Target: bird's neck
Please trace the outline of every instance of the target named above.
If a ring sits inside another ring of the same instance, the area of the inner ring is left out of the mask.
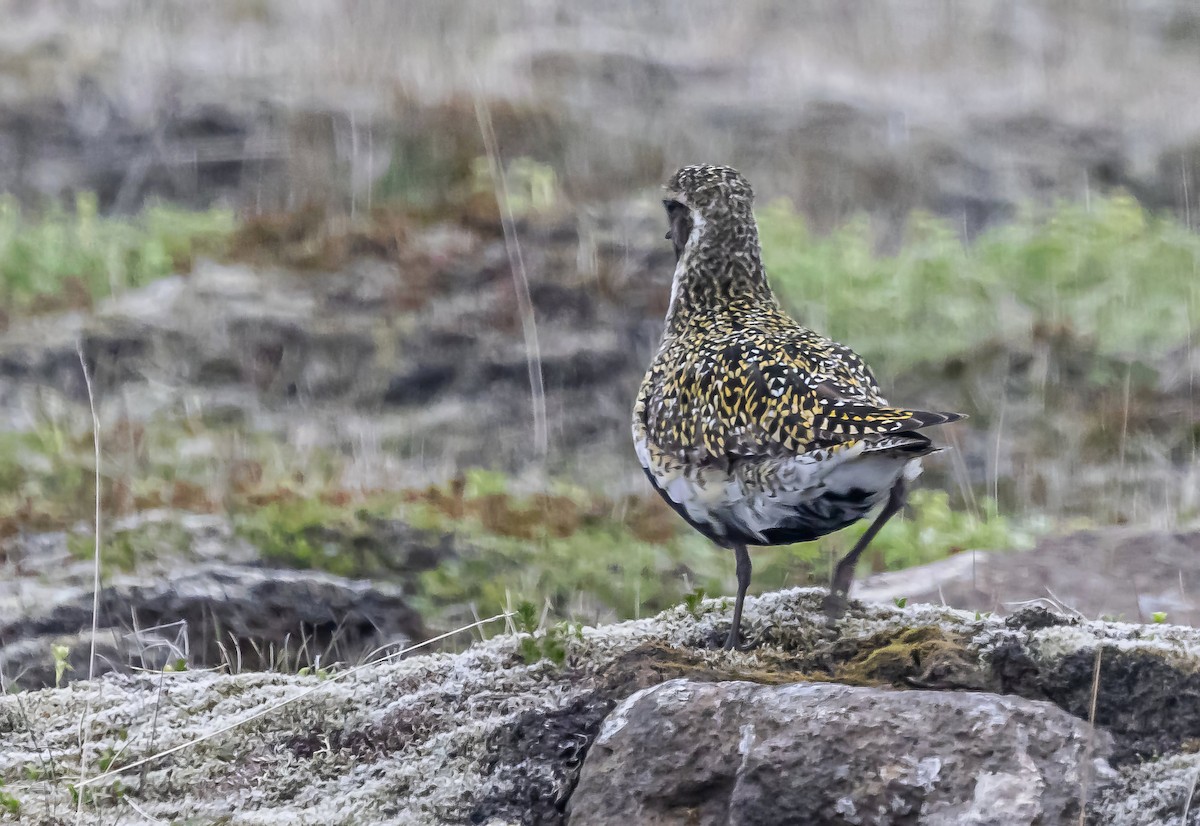
[[[728,230],[697,222],[675,269],[670,304],[666,319],[667,335],[679,334],[694,323],[726,312],[773,308],[778,306],[768,282],[761,258],[761,252],[756,225],[751,221]]]

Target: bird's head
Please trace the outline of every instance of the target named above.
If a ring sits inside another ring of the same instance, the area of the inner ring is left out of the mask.
[[[667,196],[663,201],[668,217],[669,227],[666,238],[673,242],[677,260],[681,257],[690,240],[695,241],[703,234],[723,243],[736,243],[746,240],[746,233],[756,233],[752,212],[753,191],[748,181],[733,167],[710,165],[690,165],[682,168],[673,175],[666,185]]]
[[[669,222],[667,237],[674,245],[676,260],[668,317],[668,330],[684,329],[690,318],[709,315],[713,310],[733,306],[777,306],[762,265],[757,228],[752,211],[753,191],[747,180],[731,166],[693,165],[684,167],[674,174],[666,185],[667,196],[664,200]]]

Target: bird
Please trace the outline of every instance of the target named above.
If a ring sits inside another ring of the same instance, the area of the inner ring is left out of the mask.
[[[750,183],[732,166],[686,165],[669,178],[663,203],[676,261],[662,340],[636,395],[631,426],[635,452],[654,490],[695,530],[735,555],[737,594],[725,649],[739,648],[741,617],[753,566],[746,546],[771,546],[810,541],[853,524],[883,505],[871,525],[835,568],[824,607],[835,617],[844,610],[857,559],[887,521],[903,508],[909,486],[921,471],[921,458],[939,450],[920,430],[966,418],[960,413],[922,411],[889,405],[868,365],[854,351],[801,325],[783,310],[770,285],[763,263]]]

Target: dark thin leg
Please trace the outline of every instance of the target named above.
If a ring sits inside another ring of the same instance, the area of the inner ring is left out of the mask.
[[[733,616],[732,626],[724,646],[724,650],[731,650],[738,647],[739,632],[744,600],[751,579],[752,567],[750,557],[744,544],[733,545],[736,561],[736,571],[738,587]]]
[[[896,482],[891,490],[886,504],[875,520],[855,545],[839,562],[836,566],[826,607],[832,613],[840,614],[844,610],[845,598],[848,593],[859,557],[873,539],[887,522],[892,517],[903,508],[906,497],[906,481],[902,478]]]

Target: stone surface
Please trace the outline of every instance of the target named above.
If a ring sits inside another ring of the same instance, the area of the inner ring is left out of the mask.
[[[63,688],[0,696],[0,783],[21,806],[21,823],[50,825],[75,817],[71,788],[84,770],[96,794],[85,796],[84,817],[96,822],[222,821],[335,826],[354,824],[564,824],[581,766],[610,712],[637,692],[679,678],[698,683],[811,684],[810,676],[831,683],[923,690],[880,693],[902,706],[905,698],[931,696],[947,707],[1042,710],[1027,728],[1030,757],[1047,750],[1038,732],[1071,730],[1051,706],[1019,703],[1014,696],[1050,701],[1079,719],[1087,718],[1097,648],[1102,664],[1096,719],[1112,738],[1111,763],[1119,772],[1088,812],[1090,822],[1177,826],[1197,769],[1187,744],[1200,736],[1200,631],[1183,627],[1092,622],[1028,615],[1009,622],[933,606],[852,606],[844,619],[831,626],[821,609],[822,591],[802,588],[747,600],[745,621],[761,643],[751,652],[720,651],[732,608],[722,600],[705,600],[693,613],[681,607],[648,619],[560,634],[562,664],[523,656],[521,639],[506,634],[462,651],[380,663],[329,676],[250,672],[112,675]],[[962,754],[983,761],[976,738],[965,737],[938,777]],[[684,743],[708,742],[711,720],[701,728],[678,735]],[[999,775],[979,789],[980,799],[1001,794]],[[1030,778],[1035,768],[1008,763],[1004,772]],[[920,763],[898,774],[921,782]],[[634,776],[644,762],[641,756],[624,770]],[[1098,732],[1095,749],[1102,754],[1108,738]],[[834,686],[792,691],[842,691]],[[133,763],[150,757],[144,772]],[[98,776],[102,764],[117,773]],[[812,723],[790,719],[788,728]]]
[[[1050,704],[990,694],[884,690],[823,683],[766,686],[743,682],[700,683],[678,678],[638,693],[617,707],[604,723],[588,755],[570,805],[570,823],[594,825],[639,823],[648,826],[767,826],[787,824],[910,824],[924,826],[1026,826],[1074,822],[1079,816],[1081,782],[1111,782],[1112,774],[1104,760],[1110,749],[1109,737]]]

